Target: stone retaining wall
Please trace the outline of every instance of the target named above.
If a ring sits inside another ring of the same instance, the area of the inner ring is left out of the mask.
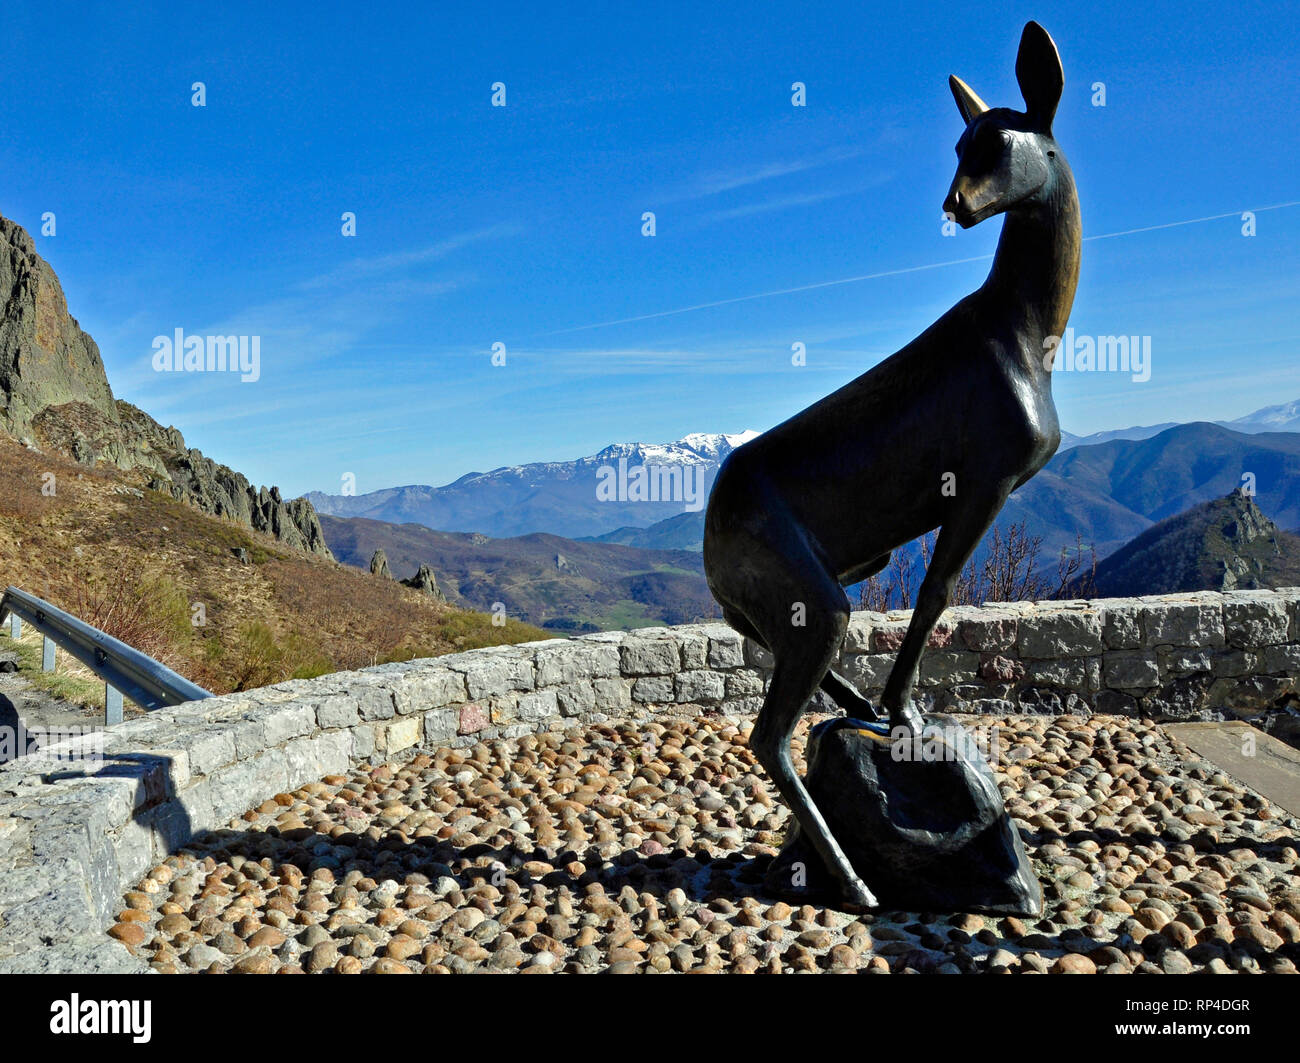
[[[700,712],[755,713],[761,704],[768,656],[721,623],[585,636],[487,649],[292,682],[165,709],[115,727],[102,737],[102,762],[16,760],[0,768],[0,971],[146,969],[105,933],[124,891],[195,833],[219,826],[271,797],[366,761],[386,761],[416,746],[460,745],[614,717]],[[947,611],[924,659],[918,695],[925,708],[951,712],[1115,713],[1169,719],[1252,716],[1295,698],[1300,687],[1300,589],[1071,602],[999,604]],[[908,622],[908,613],[854,613],[837,669],[876,701]],[[84,738],[55,748],[61,756],[74,757]]]

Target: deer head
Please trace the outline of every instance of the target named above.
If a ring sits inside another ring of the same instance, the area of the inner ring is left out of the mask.
[[[990,108],[959,77],[950,76],[950,86],[967,127],[956,146],[959,164],[943,208],[965,229],[999,213],[1023,209],[1049,198],[1061,170],[1069,171],[1052,135],[1052,123],[1063,89],[1064,75],[1057,49],[1049,34],[1037,22],[1029,21],[1023,31],[1015,67],[1017,79],[1027,107],[1024,113],[1007,108]]]

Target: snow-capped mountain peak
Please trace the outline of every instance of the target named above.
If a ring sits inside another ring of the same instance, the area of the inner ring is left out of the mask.
[[[1300,400],[1293,401],[1263,408],[1231,421],[1223,422],[1226,427],[1243,426],[1256,432],[1263,431],[1295,431],[1300,425]]]
[[[682,512],[687,499],[606,501],[597,496],[597,486],[610,468],[630,471],[638,466],[695,469],[690,484],[697,493],[692,505],[705,498],[721,463],[735,449],[760,434],[747,429],[739,433],[692,433],[677,441],[665,443],[614,443],[591,455],[565,461],[539,462],[469,473],[442,487],[412,485],[353,496],[336,496],[313,493],[310,497],[321,513],[339,516],[360,516],[396,522],[415,521],[444,531],[480,531],[496,537],[542,531],[571,536],[600,534],[630,525],[645,526]]]
[[[578,459],[576,465],[599,464],[625,459],[631,464],[693,465],[718,463],[739,446],[760,434],[751,430],[735,434],[713,433],[693,433],[671,443],[617,443],[609,445],[590,458]]]

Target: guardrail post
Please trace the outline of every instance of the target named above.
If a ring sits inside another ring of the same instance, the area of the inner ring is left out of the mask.
[[[121,723],[123,719],[123,698],[122,693],[106,682],[105,687],[105,702],[106,712],[105,721],[106,725]]]
[[[43,640],[42,669],[43,672],[53,672],[56,668],[56,643],[46,635]]]
[[[22,630],[22,621],[18,614],[11,612],[9,617],[10,623],[10,636],[16,640],[21,638]]]

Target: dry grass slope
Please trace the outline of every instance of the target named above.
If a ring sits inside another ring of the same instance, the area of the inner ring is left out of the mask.
[[[53,454],[33,451],[0,436],[0,585],[12,584],[36,594],[145,651],[216,694],[343,669],[547,637],[543,631],[511,619],[496,627],[489,616],[438,603],[411,589],[334,562],[290,550],[270,537],[147,489],[141,476],[101,467],[89,468]],[[234,554],[246,550],[246,563]]]

